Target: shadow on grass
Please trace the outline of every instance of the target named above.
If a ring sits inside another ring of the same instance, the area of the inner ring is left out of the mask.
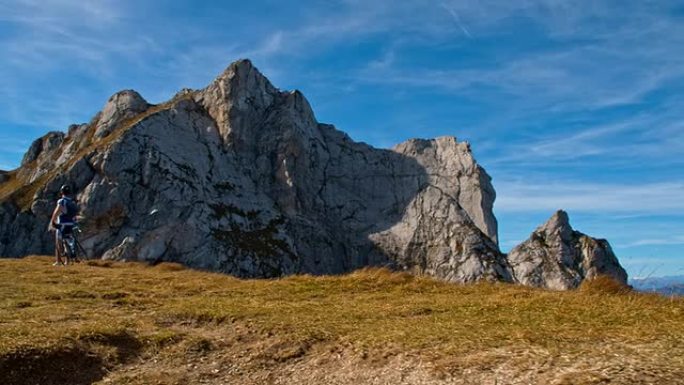
[[[81,385],[90,385],[100,380],[115,366],[136,357],[142,351],[142,345],[139,340],[128,334],[118,334],[114,335],[102,335],[90,336],[76,343],[50,350],[32,349],[24,350],[5,355],[0,357],[0,377],[5,385],[27,385],[31,384],[52,385],[62,384]]]

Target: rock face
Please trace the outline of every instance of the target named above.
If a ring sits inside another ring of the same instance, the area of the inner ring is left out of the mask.
[[[58,132],[49,132],[48,134],[34,141],[25,155],[22,160],[22,166],[25,166],[32,162],[36,162],[41,154],[48,154],[52,152],[61,145],[64,139],[64,133]]]
[[[388,266],[455,282],[483,280],[513,281],[511,266],[497,246],[497,223],[492,211],[495,194],[489,175],[474,160],[469,145],[449,136],[430,140],[410,140],[390,150],[378,149],[354,141],[330,125],[318,123],[309,104],[300,92],[283,92],[274,87],[247,59],[232,64],[203,90],[183,90],[167,103],[151,106],[135,91],[119,91],[89,123],[69,127],[67,134],[51,133],[33,143],[20,168],[4,174],[0,190],[0,255],[10,257],[53,252],[53,243],[46,227],[61,184],[72,184],[84,216],[82,242],[97,257],[154,262],[170,261],[245,277],[275,277],[294,273],[335,274],[366,266]]]
[[[608,275],[625,284],[627,283],[627,275],[625,271],[620,265],[609,244],[606,240],[593,238],[572,229],[570,225],[568,215],[563,211],[558,211],[543,225],[536,229],[527,241],[516,247],[509,253],[508,258],[515,280],[522,284],[559,290],[565,290],[578,287],[582,280],[594,278],[598,275]]]
[[[97,122],[94,134],[95,138],[102,138],[108,135],[124,120],[132,118],[145,111],[150,106],[136,91],[130,90],[123,90],[113,95],[108,101],[101,112],[96,117]]]
[[[308,102],[299,91],[283,92],[275,88],[248,60],[234,63],[203,91],[184,90],[166,104],[151,106],[135,91],[123,91],[112,96],[90,124],[70,127],[66,135],[52,133],[33,143],[22,167],[9,175],[24,186],[4,193],[0,215],[0,255],[11,256],[53,252],[49,235],[44,231],[60,184],[72,183],[86,219],[82,243],[100,257],[151,261],[177,261],[194,267],[210,269],[245,277],[271,277],[294,273],[339,273],[369,265],[385,265],[460,282],[486,279],[511,281],[508,265],[497,247],[497,224],[491,210],[495,195],[488,174],[474,161],[469,146],[450,137],[408,141],[389,151],[355,142],[332,126],[318,123]]]

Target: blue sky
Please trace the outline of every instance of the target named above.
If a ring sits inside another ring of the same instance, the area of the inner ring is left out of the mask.
[[[575,228],[594,236],[607,238],[631,276],[684,274],[684,11],[679,1],[461,0],[427,1],[410,0],[244,1],[126,1],[0,0],[0,169],[14,169],[32,140],[50,130],[65,130],[70,123],[87,122],[116,90],[134,88],[151,102],[162,102],[184,87],[203,88],[233,60],[248,56],[279,88],[303,90],[320,121],[334,124],[357,140],[386,148],[409,138],[451,135],[471,142],[477,159],[490,173],[499,196],[495,207],[503,250],[524,239],[557,208],[567,209]]]

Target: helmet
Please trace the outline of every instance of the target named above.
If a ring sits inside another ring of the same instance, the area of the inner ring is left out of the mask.
[[[62,187],[61,185],[60,192],[64,195],[70,195],[71,193],[71,187],[68,185],[63,185]]]

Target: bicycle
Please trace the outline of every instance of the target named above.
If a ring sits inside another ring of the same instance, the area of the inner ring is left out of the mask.
[[[77,263],[81,262],[80,253],[87,261],[88,257],[87,253],[78,240],[77,234],[80,234],[82,232],[77,223],[72,228],[70,234],[63,234],[61,239],[62,255],[64,256],[66,264]]]

